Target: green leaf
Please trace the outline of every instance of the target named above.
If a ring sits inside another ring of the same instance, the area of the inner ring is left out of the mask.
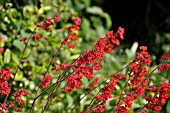
[[[112,64],[116,70],[120,70],[121,69],[121,65],[119,61],[119,60],[112,56],[111,59]]]
[[[112,25],[112,21],[110,16],[106,13],[104,13],[103,17],[105,17],[106,21],[106,28],[109,29],[110,29]]]
[[[1,67],[0,68],[2,68],[4,64],[3,59],[3,57],[1,53],[0,56],[0,63]]]
[[[134,57],[136,53],[138,46],[138,42],[134,42],[131,48],[132,57]]]
[[[68,103],[68,107],[69,107],[73,104],[74,100],[73,99],[70,95],[66,95],[66,96]]]
[[[93,14],[101,15],[105,13],[103,11],[100,7],[95,6],[87,8],[87,12]]]
[[[24,47],[24,43],[19,41],[20,40],[15,40],[13,43],[13,45],[21,51],[23,51]]]
[[[11,57],[11,53],[10,49],[6,49],[5,53],[4,54],[4,63],[6,63],[6,64],[10,62]]]
[[[170,98],[169,101],[167,103],[166,107],[167,113],[170,113]]]
[[[17,54],[12,52],[12,60],[16,63],[14,64],[19,64],[19,57],[18,59]]]
[[[86,87],[88,87],[88,79],[83,76],[82,79],[82,84]]]

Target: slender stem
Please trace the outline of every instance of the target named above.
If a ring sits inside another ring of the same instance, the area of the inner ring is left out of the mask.
[[[151,77],[152,73],[159,67],[157,66],[156,68],[152,70],[149,74],[140,84],[134,92],[133,94],[135,94],[140,86],[146,81],[144,80],[146,80]]]
[[[81,99],[80,97],[80,101],[84,98],[92,91],[100,86],[105,83],[108,79],[105,79],[102,83],[98,84],[95,88],[85,93],[85,94]],[[129,64],[127,65],[123,68],[116,72],[112,75],[109,77],[111,77],[116,74],[125,69],[129,66]],[[74,107],[71,112],[73,112],[75,108],[76,107]],[[77,103],[75,106],[77,106],[79,104]]]
[[[57,84],[54,85],[52,86],[52,90],[50,92],[48,96],[47,99],[43,107],[41,113],[44,113],[44,112],[49,102],[50,102],[51,99],[53,96],[52,95],[53,92],[54,92],[55,88],[57,86]],[[63,79],[63,82],[65,79],[75,72],[74,71],[68,75],[67,75],[68,76]],[[60,85],[61,82],[59,82],[60,79],[57,80],[59,84],[58,85]],[[66,70],[66,71],[69,71],[69,70]],[[62,79],[62,78],[61,78]]]
[[[47,73],[50,67],[54,62],[55,58],[60,51],[63,45],[62,43],[52,58],[50,62],[44,75],[44,77]]]
[[[137,88],[133,93],[134,95],[136,93],[138,89],[144,82],[146,80],[151,77],[152,73],[159,67],[157,66],[156,68],[152,70],[146,78],[141,82]],[[116,111],[115,109],[113,113],[117,112]],[[120,100],[120,101],[125,98],[125,97]],[[118,107],[118,106],[117,105],[117,107]]]
[[[125,89],[128,84],[128,83],[131,79],[130,77],[129,80],[128,80],[123,88],[119,97],[119,99],[117,103],[118,105],[116,106],[119,106],[119,104],[122,98],[121,98],[124,94],[123,93]],[[132,70],[130,73],[131,75]],[[114,112],[115,112],[115,111],[114,110]]]
[[[57,85],[57,84],[60,85],[57,83],[60,83],[70,76],[70,75],[74,73],[74,71],[71,73],[66,76],[66,75],[66,73],[70,70],[72,66],[82,55],[80,55],[77,59],[73,61],[70,65],[58,78],[56,82],[56,84],[55,82],[52,86],[52,90],[51,90],[49,95],[48,96],[46,101],[42,109],[41,113],[43,113],[45,110],[48,104],[52,97],[52,93],[54,92],[55,88]],[[64,78],[65,75],[66,77]]]
[[[12,82],[10,86],[10,89],[12,89],[13,83],[15,80],[16,75],[18,71],[23,57],[26,51],[27,46],[28,48],[28,43],[34,33],[37,28],[38,27],[35,27],[32,33],[29,37],[27,41],[25,42],[25,46],[21,56],[18,64],[16,68],[16,70],[14,74],[14,77],[12,78]],[[5,100],[4,98],[4,103],[6,103],[7,99],[9,95],[10,94],[6,95]]]
[[[42,94],[37,96],[39,89],[40,88],[37,89],[36,94],[34,98],[33,102],[30,109],[29,113],[32,113],[33,111],[35,102],[37,99],[39,97],[43,94],[50,88],[52,87],[53,86],[49,87],[48,86],[47,90],[43,91],[43,93],[40,93]],[[44,77],[46,75],[50,67],[54,62],[54,60],[56,56],[59,52],[61,50],[62,44],[60,46],[52,58],[49,64],[45,73],[44,72]]]
[[[51,113],[54,105],[57,100],[57,96],[56,97],[54,101],[51,106],[50,111],[50,113]],[[65,86],[59,90],[55,95],[57,95],[60,93]],[[57,89],[57,88],[56,87],[56,89]]]
[[[95,96],[94,96],[91,101],[87,108],[87,110],[90,106],[91,108],[92,103],[95,98]],[[96,95],[98,95],[99,94],[101,90],[100,89]]]

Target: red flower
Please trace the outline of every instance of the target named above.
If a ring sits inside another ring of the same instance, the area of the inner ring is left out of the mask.
[[[52,80],[52,76],[51,75],[48,75],[44,76],[44,77],[42,81],[39,86],[39,88],[47,88],[48,87],[48,83]]]
[[[1,48],[0,46],[0,53],[3,53],[4,52],[4,48]]]
[[[50,31],[50,27],[46,27],[45,29],[48,33]]]
[[[70,65],[66,63],[64,63],[59,65],[61,66],[60,67],[62,68],[66,68]]]
[[[20,108],[16,108],[15,111],[18,112],[22,112],[22,109]]]
[[[102,105],[100,105],[96,108],[93,108],[93,112],[98,113],[104,112],[104,109]]]
[[[41,35],[37,34],[34,34],[34,38],[40,40],[42,38]]]
[[[154,106],[154,111],[157,112],[161,111],[162,107],[160,106],[156,106],[155,108]]]
[[[38,22],[37,27],[42,28],[44,27],[44,24],[39,23]]]
[[[88,111],[84,110],[79,113],[88,113],[86,112]]]
[[[56,15],[55,13],[54,22],[58,23],[57,22],[59,21],[60,17],[61,16],[57,13]]]
[[[61,70],[61,68],[57,66],[53,66],[53,69],[57,71]]]
[[[124,38],[124,30],[125,32],[124,28],[120,27],[118,29],[118,33],[121,39],[123,40]]]
[[[81,23],[81,19],[77,17],[76,16],[73,20],[76,26],[77,24],[79,26]]]
[[[13,107],[14,107],[14,102],[10,102],[10,106]]]
[[[26,37],[22,37],[21,39],[20,37],[20,41],[26,41],[30,38]]]
[[[46,21],[51,22],[51,18],[46,18]]]

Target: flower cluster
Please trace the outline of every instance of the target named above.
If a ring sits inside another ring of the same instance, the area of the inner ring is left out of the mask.
[[[9,86],[8,85],[8,81],[10,78],[11,73],[11,69],[7,67],[4,69],[0,70],[0,94],[4,95],[8,95],[9,94],[11,90]]]
[[[57,71],[61,71],[59,70],[69,67],[69,64],[65,63],[61,63],[60,66],[53,66],[53,69]]]
[[[96,77],[92,83],[93,84],[91,84],[87,87],[91,90],[95,88],[96,88],[96,86],[98,83],[100,78],[98,77]]]
[[[102,105],[99,105],[97,108],[93,108],[93,112],[98,113],[100,113],[104,111],[104,109]]]
[[[4,69],[0,70],[0,77],[1,75],[0,82],[0,94],[5,95],[9,95],[9,94],[11,90],[11,89],[8,85],[8,81],[10,78],[11,73],[11,69],[7,67]],[[30,93],[26,91],[25,91],[22,89],[19,90],[19,91],[13,94],[13,96],[15,99],[14,101],[10,102],[10,107],[13,108],[16,102],[19,103],[20,106],[23,106],[25,103],[25,101],[21,99],[22,96],[26,96]],[[8,105],[4,102],[5,103],[0,103],[0,113],[4,113],[4,111],[8,110]],[[17,112],[21,111],[21,108],[16,108],[15,111],[19,111]]]
[[[127,95],[122,94],[121,96],[123,96],[121,100],[117,103],[117,107],[115,111],[118,113],[127,113],[129,112],[129,108],[132,106],[132,102],[138,97],[141,97],[144,93],[147,87],[148,87],[149,79],[150,78],[145,78],[148,74],[149,76],[149,71],[143,66],[150,66],[151,62],[149,53],[147,51],[147,47],[145,46],[140,46],[140,48],[141,52],[137,52],[136,55],[136,59],[132,62],[129,63],[131,69],[128,75],[129,75],[129,79],[126,87],[130,86],[131,88],[131,90],[130,91],[125,94]],[[115,77],[119,80],[124,80],[126,79],[125,75],[123,73],[121,77],[120,74],[116,74]]]
[[[99,94],[96,96],[95,97],[96,100],[99,100],[103,101],[104,104],[106,104],[107,100],[110,98],[112,98],[112,91],[115,90],[116,90],[116,86],[118,82],[116,80],[114,77],[112,77],[107,80],[109,80],[109,84],[105,85],[102,89],[102,94]]]
[[[144,105],[144,107],[150,110],[152,109],[156,112],[159,112],[162,108],[162,106],[166,104],[166,100],[169,98],[168,93],[168,92],[170,89],[170,80],[169,82],[165,82],[160,84],[160,87],[161,85],[159,92],[158,89],[155,85],[154,87],[154,85],[149,87],[149,89],[151,92],[155,92],[157,94],[152,98],[151,98],[147,96],[145,96],[146,101],[148,101],[148,103]]]
[[[39,88],[47,88],[48,87],[48,83],[52,80],[52,76],[50,75],[45,75],[39,86]]]
[[[57,23],[59,21],[60,17],[61,16],[57,13],[56,13],[54,18],[48,18],[48,17],[44,19],[46,20],[45,23],[39,23],[38,22],[37,27],[45,30],[48,32],[50,32],[50,26],[53,25],[55,24],[53,23]],[[34,39],[40,40],[42,37],[40,34],[35,34],[33,35]],[[29,38],[27,37],[23,37],[19,39],[21,40],[20,41],[24,42],[29,40]]]
[[[160,65],[158,68],[158,70],[162,71],[166,71],[166,70],[170,69],[170,62],[168,62],[169,59],[170,59],[170,48],[168,52],[168,53],[162,56],[162,58],[161,58],[163,61],[167,61],[167,62],[165,62],[165,64]]]
[[[80,29],[80,27],[79,27],[81,23],[81,19],[77,17],[76,16],[73,20],[74,22],[75,23],[67,28],[68,34],[66,37],[66,39],[61,43],[63,44],[67,44],[69,48],[73,48],[72,49],[74,48],[74,44],[71,43],[72,38],[74,40],[78,40],[78,36],[77,36],[75,31],[79,31]]]
[[[93,76],[93,70],[99,71],[100,70],[100,66],[99,61],[102,61],[103,59],[103,54],[108,53],[114,52],[113,51],[113,49],[116,44],[118,46],[120,42],[119,41],[119,37],[122,37],[123,40],[123,37],[124,29],[120,27],[117,33],[113,34],[113,31],[108,31],[110,32],[106,33],[106,37],[104,38],[100,38],[94,46],[95,49],[93,50],[85,50],[83,54],[78,58],[74,64],[73,66],[72,64],[72,70],[77,74],[74,74],[70,76],[72,81],[70,81],[74,83],[78,83],[79,87],[78,88],[82,87],[81,86],[81,77],[78,79],[74,79],[78,77],[72,77],[75,76],[82,76],[86,77],[90,82],[94,77]],[[67,91],[71,92],[74,88],[76,88],[78,87],[72,84],[69,84],[68,82],[70,78],[68,77],[66,81],[67,81],[68,88],[64,88],[68,90],[64,90]],[[95,82],[98,83],[98,81]],[[79,83],[78,81],[79,79]]]
[[[42,24],[43,23],[38,23],[37,26],[39,28],[45,29],[48,33],[50,30],[50,26],[53,25],[55,24],[53,23],[57,23],[59,21],[60,17],[61,16],[57,13],[56,13],[54,18],[50,18],[48,17],[44,20],[46,20],[46,23]],[[53,20],[53,21],[52,22],[52,20]]]
[[[30,92],[26,91],[22,90],[24,89],[19,89],[18,91],[13,94],[13,97],[16,99],[14,101],[10,102],[10,105],[12,109],[15,105],[17,103],[21,106],[25,105],[25,101],[21,99],[22,96],[26,96],[30,94]],[[22,110],[22,109],[18,107],[14,109],[16,110],[14,111],[21,112]]]

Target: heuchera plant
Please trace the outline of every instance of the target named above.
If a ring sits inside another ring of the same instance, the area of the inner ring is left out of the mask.
[[[100,77],[94,77],[93,74],[94,70],[99,72],[100,68],[100,64],[103,60],[103,55],[105,54],[114,53],[114,47],[118,46],[120,45],[120,41],[124,39],[124,28],[120,27],[118,28],[117,32],[109,31],[106,34],[104,38],[99,38],[96,44],[95,43],[92,50],[86,50],[75,60],[71,64],[63,63],[59,65],[55,65],[54,62],[55,58],[63,46],[66,45],[70,48],[74,50],[75,46],[72,42],[72,40],[78,40],[78,35],[77,37],[76,32],[80,30],[81,19],[76,16],[73,20],[73,24],[67,28],[68,35],[66,36],[65,40],[61,42],[61,45],[55,53],[52,58],[48,68],[47,69],[42,80],[39,85],[37,90],[33,101],[31,105],[29,113],[34,112],[34,108],[36,100],[46,92],[50,90],[47,98],[41,111],[43,113],[53,96],[52,94],[55,92],[56,86],[65,81],[66,85],[62,90],[66,93],[71,93],[74,89],[81,90],[82,84],[82,77],[86,77],[90,84],[88,87],[91,91],[100,86],[104,85],[97,94],[93,98],[89,104],[81,113],[86,113],[91,112],[100,113],[105,111],[105,106],[110,98],[119,98],[113,110],[114,113],[129,113],[132,106],[133,101],[139,98],[139,97],[143,97],[147,102],[138,112],[143,113],[147,113],[149,109],[157,112],[161,111],[162,107],[166,102],[169,97],[168,93],[167,93],[170,89],[170,81],[161,82],[157,84],[149,86],[150,77],[155,70],[166,71],[170,68],[170,62],[167,61],[170,59],[170,49],[166,55],[162,56],[162,63],[156,67],[153,71],[149,72],[146,68],[151,65],[150,54],[146,51],[149,49],[145,46],[140,46],[140,52],[136,52],[136,58],[132,61],[125,67],[122,68],[122,69],[103,81],[100,81]],[[60,18],[60,14],[57,13],[53,18],[45,18],[45,21],[37,24],[37,26],[29,37],[23,37],[19,40],[25,44],[25,46],[20,61],[17,67],[13,78],[11,78],[11,70],[9,67],[0,70],[0,94],[5,96],[4,101],[0,103],[0,113],[7,111],[11,113],[14,111],[21,112],[25,104],[25,100],[22,100],[22,96],[28,96],[31,92],[20,89],[12,95],[15,98],[12,100],[7,100],[13,86],[14,88],[13,83],[15,81],[15,77],[19,69],[20,64],[27,47],[30,39],[33,38],[36,40],[40,40],[44,37],[39,34],[35,33],[35,29],[43,29],[48,32],[50,31],[50,27],[58,22]],[[62,74],[59,75],[55,83],[49,85],[53,78],[48,72],[49,68],[53,67],[52,69],[56,71],[62,71]],[[118,97],[113,96],[114,91],[117,90],[116,86],[120,84],[121,81],[125,81],[126,83],[121,91],[121,94],[116,96]],[[151,98],[143,93],[147,90],[155,92],[155,97]],[[91,96],[90,92],[86,92],[80,99],[81,100],[87,96]],[[128,74],[123,74],[122,71],[127,68],[129,68]],[[3,53],[4,48],[0,48],[0,53]],[[44,92],[39,93],[40,89],[46,89],[42,91]],[[69,112],[73,112],[76,106]],[[9,83],[10,78],[13,81]]]

